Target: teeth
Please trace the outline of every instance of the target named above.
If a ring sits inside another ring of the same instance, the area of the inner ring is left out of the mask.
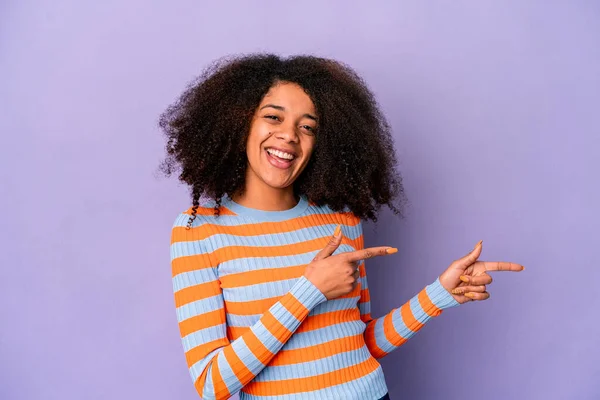
[[[278,150],[268,148],[267,151],[268,152],[271,154],[284,159],[291,160],[295,157],[291,154],[282,152]]]

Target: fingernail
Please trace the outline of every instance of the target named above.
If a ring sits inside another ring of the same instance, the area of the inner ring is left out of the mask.
[[[471,298],[474,298],[474,294],[470,292],[469,293],[465,293],[464,296]]]
[[[457,295],[462,293],[462,289],[456,288],[452,290],[452,294],[457,294]]]
[[[338,224],[335,229],[334,234],[335,237],[338,237],[341,232],[341,226],[342,225]]]
[[[476,245],[474,248],[475,249],[480,245],[482,244],[483,240],[480,240]]]
[[[526,269],[524,268],[526,267],[522,266],[522,271]]]
[[[386,253],[388,254],[392,254],[397,252],[399,250],[396,248],[388,248],[387,250],[386,248]]]
[[[462,281],[466,283],[470,282],[469,281],[467,277],[466,276],[462,276],[462,275],[458,278]]]

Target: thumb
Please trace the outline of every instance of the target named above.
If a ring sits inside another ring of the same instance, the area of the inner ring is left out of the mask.
[[[340,225],[337,226],[327,245],[318,253],[313,260],[314,261],[320,260],[329,257],[339,246],[342,240],[343,235],[341,229]]]
[[[482,246],[482,241],[479,241],[475,246],[473,250],[463,257],[457,260],[456,261],[456,267],[461,269],[465,269],[475,263],[481,254]]]

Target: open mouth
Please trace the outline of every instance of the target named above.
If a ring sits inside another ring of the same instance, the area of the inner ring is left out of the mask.
[[[265,151],[268,159],[271,164],[275,167],[285,169],[290,167],[293,163],[296,158],[296,156],[290,153],[285,152],[271,148],[267,148]]]

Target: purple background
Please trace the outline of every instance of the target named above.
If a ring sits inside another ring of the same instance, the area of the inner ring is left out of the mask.
[[[197,397],[187,371],[176,324],[168,250],[171,225],[177,213],[189,207],[187,190],[175,180],[157,179],[156,169],[162,157],[164,141],[155,124],[159,114],[209,61],[226,54],[266,50],[283,54],[308,53],[337,58],[353,66],[371,86],[391,122],[411,207],[404,222],[384,212],[377,226],[366,225],[366,245],[394,245],[401,251],[393,257],[372,261],[368,267],[374,315],[379,316],[404,302],[483,238],[483,260],[517,261],[528,268],[521,274],[495,274],[491,300],[448,311],[400,349],[382,360],[392,399],[597,399],[600,395],[598,261],[600,126],[600,3],[593,1],[389,1],[385,2],[307,1],[294,5],[279,0],[241,3],[117,1],[89,2],[59,0],[4,2],[0,5],[0,192],[1,228],[0,323],[0,399],[193,399]]]

